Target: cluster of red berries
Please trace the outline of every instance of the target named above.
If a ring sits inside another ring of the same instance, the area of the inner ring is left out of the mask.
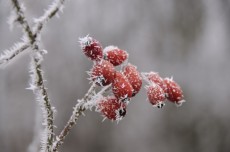
[[[114,46],[109,46],[103,49],[102,45],[98,41],[91,37],[87,36],[80,39],[80,46],[84,53],[90,60],[94,61],[93,67],[89,73],[90,75],[90,79],[98,85],[103,86],[111,85],[113,94],[106,97],[101,98],[97,103],[97,109],[107,118],[111,120],[120,120],[125,116],[126,112],[126,108],[131,98],[135,96],[140,90],[142,85],[142,81],[141,74],[137,70],[136,66],[128,63],[128,54],[126,51]],[[183,97],[182,92],[178,84],[170,79],[163,79],[155,73],[149,73],[147,74],[142,74],[147,78],[150,85],[147,88],[148,97],[150,102],[158,107],[162,107],[166,97],[169,100],[178,104],[181,103]],[[122,66],[120,71],[116,70],[118,66]]]
[[[150,102],[153,106],[160,108],[162,108],[165,104],[166,99],[171,102],[175,103],[178,107],[179,106],[186,101],[182,99],[184,98],[183,93],[181,87],[171,78],[162,78],[158,73],[154,72],[150,72],[148,73],[142,73],[142,75],[145,79],[149,85],[146,86],[147,91],[147,95]]]
[[[109,46],[103,49],[101,44],[96,40],[91,37],[87,36],[79,40],[82,49],[84,53],[90,60],[94,61],[93,67],[89,73],[92,81],[94,81],[97,85],[102,86],[106,86],[111,84],[113,94],[109,96],[103,98],[98,101],[97,108],[105,117],[111,120],[119,120],[126,115],[126,107],[132,97],[133,97],[138,93],[141,88],[142,84],[142,79],[140,74],[135,66],[127,62],[128,58],[128,54],[126,51],[114,46]],[[122,67],[120,71],[116,70],[118,66]]]

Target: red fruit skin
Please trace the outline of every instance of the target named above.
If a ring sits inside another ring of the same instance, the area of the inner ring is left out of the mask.
[[[87,36],[84,38],[80,39],[80,44],[83,51],[86,56],[91,60],[96,61],[100,61],[98,60],[102,59],[103,55],[103,49],[101,45],[97,40],[92,38],[92,37]]]
[[[167,87],[167,91],[166,96],[168,100],[179,105],[181,105],[185,100],[182,99],[184,98],[183,93],[181,87],[173,80],[169,78],[165,78],[164,81]]]
[[[165,99],[165,94],[163,90],[160,86],[156,84],[151,84],[153,85],[147,86],[146,90],[147,88],[147,96],[150,103],[154,106],[159,107],[157,108],[162,108],[164,106],[164,102],[166,98]]]
[[[107,60],[115,66],[117,66],[123,63],[128,57],[128,53],[125,51],[113,46],[108,46],[110,47],[106,47],[104,50],[104,58]]]
[[[117,98],[113,96],[108,96],[110,97],[103,98],[100,102],[99,100],[98,107],[99,111],[107,118],[111,120],[119,120],[125,116],[126,114],[126,105],[118,100]]]
[[[112,85],[112,89],[113,93],[117,99],[118,98],[120,100],[125,102],[125,101],[130,99],[132,97],[133,89],[127,78],[120,72],[116,72],[114,81],[113,81]]]
[[[115,69],[113,65],[108,61],[102,59],[101,61],[96,62],[96,63],[93,67],[91,71],[91,77],[93,81],[96,81],[96,84],[100,86],[105,86],[111,83],[112,83],[113,80],[115,76]]]
[[[133,89],[133,93],[132,96],[135,96],[140,90],[142,86],[142,79],[139,72],[138,72],[136,67],[133,65],[129,63],[128,65],[124,67],[124,74],[128,80],[131,85]]]
[[[158,73],[152,71],[152,72],[147,73],[147,77],[149,81],[155,83],[161,87],[164,91],[166,94],[167,90],[167,87],[165,83],[163,78],[161,77],[160,76]]]

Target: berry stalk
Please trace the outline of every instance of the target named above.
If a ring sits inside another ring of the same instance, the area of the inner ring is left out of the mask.
[[[84,115],[84,111],[92,107],[89,106],[93,106],[92,104],[88,106],[87,103],[90,102],[94,98],[98,96],[100,96],[108,91],[111,87],[110,85],[102,88],[96,95],[94,93],[97,86],[95,82],[91,85],[91,86],[88,91],[82,99],[78,100],[78,103],[74,106],[72,114],[69,120],[61,132],[56,138],[56,140],[53,145],[53,150],[54,152],[58,151],[58,149],[63,143],[63,142],[67,136],[70,132],[73,127],[77,122],[77,121],[81,115]]]

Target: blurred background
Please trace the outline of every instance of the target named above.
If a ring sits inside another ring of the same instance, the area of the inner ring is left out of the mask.
[[[134,98],[129,106],[127,116],[118,124],[106,120],[103,124],[101,114],[94,112],[86,112],[86,117],[81,117],[59,151],[72,152],[78,151],[83,152],[129,152],[133,151],[154,152],[230,152],[230,93],[229,89],[230,83],[230,0],[115,0],[70,0],[65,3],[64,13],[59,14],[60,18],[53,18],[44,29],[42,35],[42,47],[50,52],[45,56],[43,64],[48,91],[53,104],[57,110],[55,121],[56,128],[55,132],[59,133],[67,121],[72,112],[72,107],[76,104],[76,100],[84,96],[89,87],[87,71],[91,68],[92,64],[81,52],[78,42],[78,38],[89,34],[101,42],[104,46],[115,45],[128,51],[130,56],[129,61],[137,66],[141,72],[156,71],[163,77],[172,76],[182,87],[187,101],[183,106],[178,108],[169,102],[163,109],[154,109],[147,100],[144,86],[138,95]],[[31,91],[27,90],[29,78],[28,70],[30,58],[26,53],[4,69],[0,69],[0,152],[23,152],[28,150],[34,138],[39,138],[40,127],[36,124],[40,117],[35,113],[40,111]],[[0,0],[0,53],[7,49],[20,39],[22,35],[21,28],[16,25],[11,32],[7,21],[12,8],[8,0]],[[26,7],[26,15],[32,24],[32,17],[39,17],[52,1],[28,0],[22,0]]]

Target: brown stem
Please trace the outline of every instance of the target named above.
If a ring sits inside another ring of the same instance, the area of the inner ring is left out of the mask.
[[[49,152],[51,152],[54,139],[54,128],[53,126],[54,114],[47,91],[44,84],[44,81],[41,68],[40,59],[38,58],[34,55],[32,59],[32,73],[31,77],[32,77],[33,84],[36,88],[35,93],[36,98],[38,98],[39,102],[40,102],[42,111],[43,111],[44,115],[43,115],[45,123],[45,129],[47,132],[48,133],[44,136],[47,136],[47,141],[44,142],[46,142],[45,149]]]
[[[69,120],[61,132],[59,136],[57,136],[57,140],[54,144],[53,147],[53,151],[56,152],[61,145],[62,145],[64,140],[69,133],[70,131],[76,123],[79,118],[83,113],[86,109],[84,106],[84,102],[85,103],[90,99],[93,94],[94,90],[95,92],[96,85],[97,84],[93,83],[88,91],[82,99],[80,100],[79,101],[74,107],[74,109],[71,116]]]
[[[17,16],[17,21],[21,24],[24,30],[27,34],[27,35],[30,40],[31,45],[35,42],[35,38],[31,29],[26,19],[23,11],[21,7],[19,2],[17,1],[19,0],[11,0],[13,5],[15,9],[15,11],[18,17]]]

